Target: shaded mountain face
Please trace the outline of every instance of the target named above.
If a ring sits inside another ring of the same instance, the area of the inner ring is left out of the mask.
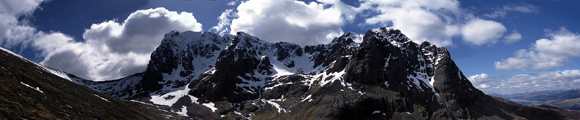
[[[360,38],[350,32],[334,39],[331,43],[313,46],[301,46],[285,42],[271,43],[241,32],[234,35],[220,36],[213,33],[185,32],[172,32],[167,34],[159,47],[152,53],[150,62],[145,72],[117,80],[101,82],[93,82],[72,77],[77,83],[86,85],[96,90],[119,98],[138,101],[171,107],[173,112],[181,113],[193,118],[202,119],[445,119],[555,119],[577,119],[579,113],[552,108],[540,107],[526,107],[486,95],[474,87],[458,68],[445,48],[440,48],[427,42],[419,44],[413,42],[398,30],[383,28],[369,30],[362,38]],[[361,43],[354,42],[355,39],[363,39]]]
[[[94,91],[84,86],[79,85],[67,80],[68,76],[56,71],[40,66],[4,49],[0,49],[0,119],[8,119],[12,120],[19,119],[32,119],[36,120],[49,119],[93,119],[124,120],[129,119],[136,120],[159,119],[179,119],[183,118],[176,114],[160,110],[156,107],[140,103],[118,100],[109,96]]]

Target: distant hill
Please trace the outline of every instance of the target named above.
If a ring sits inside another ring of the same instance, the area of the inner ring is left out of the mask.
[[[500,96],[511,100],[522,104],[533,105],[549,105],[561,108],[575,110],[580,110],[580,89],[575,89],[571,90],[560,90],[540,91],[536,92],[522,93],[507,95],[500,95]]]

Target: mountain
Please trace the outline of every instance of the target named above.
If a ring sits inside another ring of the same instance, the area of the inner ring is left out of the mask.
[[[571,89],[573,90],[555,90],[541,91],[525,93],[512,94],[508,95],[502,95],[500,96],[523,104],[530,105],[549,105],[565,109],[580,110],[580,90],[576,89]]]
[[[27,120],[58,119],[95,119],[118,120],[124,120],[128,119],[135,120],[185,119],[173,113],[164,111],[154,106],[141,103],[118,100],[107,95],[102,94],[80,85],[74,83],[69,80],[67,76],[62,73],[43,67],[7,50],[0,48],[0,119],[16,120],[17,119]]]
[[[73,76],[71,80],[117,98],[138,101],[171,107],[171,111],[187,115],[191,118],[208,120],[217,119],[359,119],[429,119],[437,120],[458,119],[489,119],[570,120],[580,118],[580,113],[545,106],[533,107],[525,106],[502,99],[489,96],[474,87],[456,65],[447,49],[435,46],[428,42],[418,44],[412,41],[398,30],[386,28],[380,28],[367,31],[362,38],[352,33],[346,33],[334,39],[331,43],[312,46],[302,46],[286,42],[271,43],[242,32],[232,35],[221,36],[214,33],[204,32],[171,32],[167,34],[160,45],[152,54],[146,71],[120,79],[102,82],[94,82]]]

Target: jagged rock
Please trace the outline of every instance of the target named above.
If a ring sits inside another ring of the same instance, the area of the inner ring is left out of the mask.
[[[398,30],[386,28],[372,29],[365,33],[361,43],[354,42],[358,35],[346,33],[334,39],[331,43],[311,46],[301,46],[284,42],[270,43],[241,32],[234,35],[218,36],[212,33],[176,32],[168,33],[162,43],[154,52],[147,70],[141,74],[107,83],[96,83],[86,84],[95,89],[119,97],[173,107],[173,112],[183,112],[183,108],[190,117],[200,119],[377,119],[411,119],[415,120],[430,119],[434,120],[457,119],[537,119],[553,118],[557,120],[574,119],[576,112],[543,107],[528,107],[508,102],[488,96],[474,87],[461,72],[453,61],[447,49],[438,47],[428,42],[415,43]],[[108,86],[121,86],[112,90],[99,89]],[[136,84],[134,78],[143,77]]]

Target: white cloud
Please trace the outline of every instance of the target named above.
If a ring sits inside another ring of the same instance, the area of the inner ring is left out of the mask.
[[[220,32],[228,31],[232,34],[241,31],[252,34],[269,41],[277,42],[281,41],[309,45],[328,42],[339,33],[343,32],[341,27],[352,22],[357,17],[361,17],[364,21],[363,25],[378,25],[389,26],[400,30],[415,42],[429,41],[440,46],[448,46],[453,44],[452,40],[456,37],[460,37],[464,31],[467,36],[478,45],[495,43],[496,39],[501,38],[506,29],[501,23],[495,21],[480,19],[469,13],[462,11],[457,0],[407,0],[403,1],[393,0],[360,0],[360,6],[355,7],[344,3],[338,0],[318,0],[313,2],[307,3],[303,1],[291,0],[279,0],[275,1],[267,0],[248,0],[240,3],[234,10],[225,10],[219,18],[220,22],[214,29]],[[488,27],[478,28],[474,30],[464,30],[467,21],[474,20],[476,24],[467,24],[470,25],[482,25],[480,23],[493,26]],[[492,36],[475,36],[479,34],[489,35],[491,32]]]
[[[48,45],[47,42],[39,43],[47,46],[41,48],[47,51],[46,56],[42,64],[87,78],[94,80],[106,80],[113,79],[144,71],[146,64],[148,63],[150,54],[160,42],[165,34],[172,30],[181,31],[201,31],[201,24],[197,22],[195,18],[191,13],[170,11],[164,8],[156,8],[135,11],[121,23],[114,21],[107,21],[93,25],[85,31],[83,37],[86,42],[77,42],[70,40],[65,40]],[[54,35],[53,38],[67,38],[60,35]],[[52,46],[61,46],[59,47],[50,47]]]
[[[517,42],[522,39],[522,35],[518,32],[514,32],[510,33],[511,34],[505,36],[506,41],[504,42],[508,43],[508,44]]]
[[[505,5],[503,9],[509,11],[519,12],[524,13],[532,13],[538,11],[538,8],[536,6],[528,4],[524,4],[524,5],[506,6]]]
[[[0,14],[0,26],[0,46],[7,47],[14,47],[26,45],[33,39],[30,38],[32,38],[36,35],[37,31],[36,29],[32,27],[27,25],[23,25],[20,21],[17,20],[16,16],[13,16],[5,14]]]
[[[27,15],[33,12],[43,0],[3,0],[0,4],[0,46],[5,47],[28,47],[24,45],[26,45],[37,36],[37,30],[33,27],[29,26],[18,20],[19,16]]]
[[[108,21],[98,24],[94,24],[83,34],[83,38],[89,42],[100,43],[105,45],[113,52],[126,53],[130,52],[141,53],[147,53],[152,51],[160,42],[164,34],[172,30],[183,31],[189,30],[192,31],[201,31],[202,26],[190,12],[178,12],[170,11],[164,8],[155,8],[151,9],[139,10],[129,15],[127,19],[121,23],[113,21]]]
[[[46,0],[5,0],[0,3],[0,23],[0,46],[8,48],[16,48],[25,49],[31,47],[38,49],[45,54],[56,49],[60,47],[61,44],[65,44],[73,40],[70,37],[58,32],[51,32],[47,33],[42,31],[39,31],[35,28],[18,19],[20,17],[28,15],[38,8],[41,3]]]
[[[454,37],[462,35],[467,42],[478,45],[488,44],[492,44],[503,35],[506,29],[501,23],[495,21],[476,18],[472,14],[462,11],[459,2],[455,0],[406,0],[402,1],[392,0],[362,0],[362,5],[358,8],[359,12],[363,12],[370,11],[379,14],[366,17],[364,22],[368,25],[382,24],[380,25],[392,25],[392,27],[399,29],[415,42],[419,43],[423,41],[429,41],[440,46],[448,46],[453,44],[452,40]]]
[[[580,88],[580,70],[576,69],[572,69],[570,70],[563,70],[555,71],[541,72],[533,74],[519,74],[509,77],[505,79],[492,79],[488,76],[485,81],[475,80],[480,82],[473,82],[478,88],[490,93],[503,94],[508,94],[528,92],[550,90],[555,90],[576,89]]]
[[[575,58],[580,57],[580,35],[570,32],[563,27],[560,31],[548,34],[548,38],[544,38],[537,40],[533,46],[528,49],[523,49],[516,52],[514,56],[496,62],[495,65],[497,69],[524,69],[528,68],[541,69],[556,67],[561,66],[569,60]]]
[[[49,54],[49,53],[58,49],[62,47],[62,45],[65,45],[70,43],[73,42],[73,38],[64,34],[56,32],[57,33],[48,33],[50,34],[42,33],[38,33],[43,35],[41,35],[35,39],[34,38],[34,42],[32,42],[32,46],[37,49],[40,49],[43,55],[44,54]]]
[[[39,4],[43,2],[45,0],[2,0],[4,1],[0,2],[0,13],[4,14],[15,15],[25,14],[29,13],[33,11],[37,8]]]
[[[231,30],[230,27],[232,19],[233,18],[234,18],[236,13],[231,9],[225,9],[218,18],[218,22],[217,25],[211,28],[210,31],[213,32],[220,34],[220,35],[229,34]]]
[[[249,1],[244,1],[236,8],[235,17],[231,22],[231,33],[240,32],[240,31],[249,33],[267,41],[277,42],[281,41],[295,43],[303,45],[311,45],[329,42],[334,35],[342,32],[341,26],[349,19],[352,19],[352,7],[337,0],[326,0],[307,3],[303,1],[287,0],[247,0]]]
[[[468,77],[468,78],[475,87],[480,89],[485,90],[485,89],[490,87],[487,83],[490,79],[488,74],[484,73],[479,73],[481,74],[477,74],[469,76]]]
[[[415,42],[429,41],[442,46],[447,46],[452,44],[451,38],[457,34],[460,29],[460,25],[455,23],[456,21],[450,17],[460,12],[459,7],[459,2],[454,0],[409,0],[405,1],[383,0],[363,0],[359,9],[362,11],[369,11],[378,13],[378,15],[366,18],[365,23],[372,25],[376,24],[391,25],[395,28],[399,29]]]
[[[497,40],[501,38],[506,31],[506,30],[505,26],[500,23],[493,21],[476,18],[467,22],[467,23],[464,27],[463,25],[462,33],[461,31],[464,40],[469,43],[476,45],[483,45],[489,43],[493,43],[497,42]]]
[[[489,79],[489,78],[488,74],[484,73],[482,73],[478,74],[472,75],[468,77],[471,82],[485,81]]]
[[[504,17],[511,13],[531,13],[538,12],[538,7],[535,6],[530,4],[521,4],[519,5],[506,5],[502,7],[497,9],[491,13],[487,14],[484,15],[484,16],[492,18],[497,18]]]

